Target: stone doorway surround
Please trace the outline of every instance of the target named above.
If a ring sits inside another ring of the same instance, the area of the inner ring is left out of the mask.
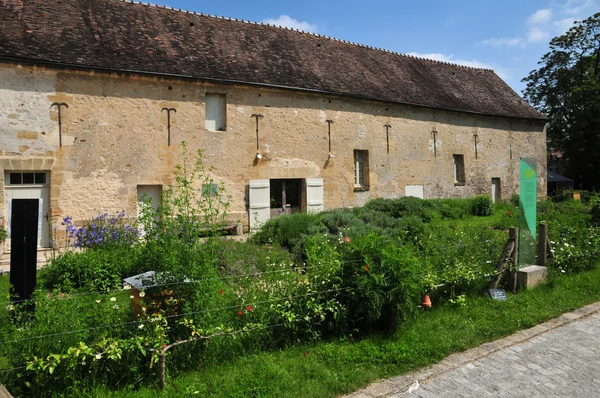
[[[55,162],[55,158],[43,157],[20,158],[12,157],[2,157],[0,160],[0,224],[5,228],[7,227],[8,217],[6,186],[8,185],[5,180],[6,172],[16,171],[21,172],[46,172],[49,178]],[[56,196],[57,185],[53,184],[49,184],[48,190],[49,194],[48,201],[48,210],[49,220],[52,220],[53,215],[52,208],[52,198]],[[6,249],[8,240],[0,244]]]

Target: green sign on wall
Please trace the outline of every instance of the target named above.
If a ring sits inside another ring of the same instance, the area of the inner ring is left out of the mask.
[[[522,158],[520,162],[520,184],[519,225],[519,246],[518,265],[532,265],[537,263],[536,256],[537,252],[536,237],[537,192],[537,159],[533,158]]]

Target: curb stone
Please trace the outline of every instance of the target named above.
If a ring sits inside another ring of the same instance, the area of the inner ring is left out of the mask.
[[[459,353],[452,354],[438,363],[412,372],[373,383],[366,387],[351,394],[342,396],[339,398],[386,398],[396,394],[406,392],[414,382],[424,383],[435,377],[442,375],[457,368],[486,357],[501,350],[526,342],[547,332],[590,316],[600,312],[600,302],[596,302],[550,320],[529,329],[525,329],[508,336]]]

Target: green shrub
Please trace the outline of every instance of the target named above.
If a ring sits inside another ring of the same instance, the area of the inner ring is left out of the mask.
[[[118,247],[101,248],[78,253],[66,252],[53,259],[47,267],[40,274],[40,284],[46,288],[66,292],[70,292],[74,290],[97,291],[111,290],[122,286],[122,279],[135,273],[138,260],[138,250],[134,248],[116,246]]]
[[[435,213],[431,202],[415,197],[403,197],[399,199],[384,199],[380,198],[369,201],[363,208],[363,210],[369,210],[384,213],[392,217],[399,218],[403,217],[407,215],[412,215],[420,217],[424,222],[428,222],[433,218]]]
[[[469,200],[465,199],[433,199],[429,201],[438,213],[440,214],[441,218],[460,219],[471,215],[471,204]]]
[[[520,195],[515,193],[511,197],[510,202],[513,206],[518,207],[520,206]]]
[[[356,215],[354,213],[351,209],[338,209],[322,213],[321,221],[328,229],[331,234],[337,235],[341,229],[346,228],[356,219]]]
[[[589,204],[590,202],[591,210],[592,222],[597,223],[595,224],[600,224],[600,194],[597,194],[591,198]]]
[[[260,244],[272,244],[290,249],[294,246],[298,239],[304,234],[306,234],[309,228],[319,224],[321,217],[319,214],[310,214],[298,213],[291,215],[285,215],[272,219],[265,223],[257,233],[252,238],[253,242]]]
[[[548,226],[548,235],[551,242],[554,258],[549,264],[550,270],[556,273],[570,273],[590,269],[596,266],[595,260],[600,252],[600,229],[593,225],[593,207],[579,200],[568,199],[561,202],[544,201],[538,204],[540,222],[546,222]]]
[[[343,279],[343,286],[352,290],[344,295],[343,302],[349,310],[348,318],[349,326],[361,331],[380,330],[392,330],[396,328],[401,320],[411,317],[417,309],[418,299],[422,289],[419,280],[419,262],[410,248],[397,245],[387,237],[374,234],[364,236],[354,237],[342,247]]]
[[[491,216],[493,207],[493,202],[490,196],[486,195],[479,195],[471,199],[472,214],[476,216]]]

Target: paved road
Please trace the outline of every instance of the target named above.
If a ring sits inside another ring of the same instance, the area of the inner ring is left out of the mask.
[[[452,356],[432,367],[410,374],[382,381],[353,394],[347,398],[369,398],[376,397],[405,398],[420,397],[424,398],[439,397],[600,397],[600,303],[596,303],[501,340]],[[417,379],[419,383],[418,388],[414,389]]]

